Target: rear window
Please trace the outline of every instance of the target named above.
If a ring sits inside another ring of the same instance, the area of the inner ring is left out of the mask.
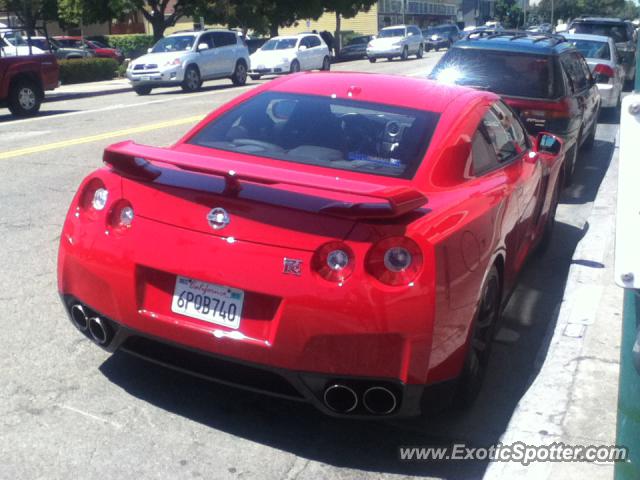
[[[572,24],[571,33],[601,35],[610,37],[617,43],[625,42],[629,41],[626,26],[623,24],[602,23],[592,22],[580,22],[573,25]]]
[[[558,96],[559,87],[555,86],[555,62],[547,56],[476,49],[467,49],[455,48],[448,51],[432,71],[430,77],[445,83],[454,83],[491,91],[501,95],[537,98],[554,98]]]
[[[586,58],[609,60],[611,56],[610,48],[608,43],[590,40],[576,40],[572,39],[568,41],[577,48],[583,55]]]
[[[401,178],[413,177],[425,153],[439,119],[438,113],[326,97],[273,92],[265,92],[250,99],[211,122],[190,140],[190,144],[221,150],[343,170]]]

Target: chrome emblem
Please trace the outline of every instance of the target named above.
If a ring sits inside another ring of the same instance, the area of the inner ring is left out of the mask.
[[[285,256],[283,267],[283,273],[293,275],[300,276],[302,273],[302,260],[296,259],[286,258]]]
[[[207,220],[210,226],[215,230],[219,230],[225,227],[230,223],[230,219],[229,215],[225,209],[218,207],[213,209],[209,212],[207,216]]]

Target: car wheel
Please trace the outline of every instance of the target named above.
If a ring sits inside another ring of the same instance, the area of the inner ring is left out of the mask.
[[[368,58],[370,63],[376,63],[377,59],[378,58],[372,57],[370,57]]]
[[[260,80],[261,76],[262,75],[250,75],[250,78],[255,81]]]
[[[557,208],[559,200],[559,196],[561,185],[560,183],[561,179],[559,181],[554,191],[549,211],[542,236],[536,248],[536,253],[543,253],[547,251],[550,245],[555,225],[555,220]]]
[[[238,60],[236,64],[233,74],[231,78],[233,84],[239,86],[245,85],[247,80],[247,67],[244,61]]]
[[[321,70],[325,71],[329,71],[331,67],[331,62],[329,57],[327,56],[325,56],[322,64]]]
[[[401,60],[404,61],[406,61],[407,60],[409,55],[409,51],[407,46],[406,45],[403,49],[401,56]]]
[[[492,265],[482,290],[481,299],[471,330],[467,353],[462,372],[458,380],[456,391],[454,395],[454,406],[458,408],[467,408],[471,406],[479,394],[487,370],[495,329],[499,322],[501,306],[501,297],[500,278],[496,267]]]
[[[578,146],[579,140],[574,145],[569,152],[565,157],[564,164],[564,176],[563,174],[564,182],[564,186],[570,186],[572,182],[573,173],[574,173],[577,160]]]
[[[424,54],[424,48],[422,44],[419,47],[416,57],[418,59],[422,59]]]
[[[186,92],[193,92],[198,91],[202,83],[200,73],[197,67],[191,64],[186,70],[184,79],[181,86],[182,90]]]
[[[152,89],[152,87],[146,86],[138,86],[140,87],[135,87],[133,88],[136,94],[143,96],[148,95],[151,93]]]
[[[8,107],[13,115],[22,117],[36,115],[40,108],[43,94],[41,89],[36,83],[31,80],[25,79],[19,79],[11,85],[8,98]]]
[[[434,46],[434,51],[437,52],[439,51],[439,46],[437,45]]]
[[[298,61],[297,60],[293,60],[290,66],[290,73],[296,73],[300,71],[300,65]]]

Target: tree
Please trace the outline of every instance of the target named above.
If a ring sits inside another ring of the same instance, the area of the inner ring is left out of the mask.
[[[377,0],[326,0],[322,2],[326,12],[335,12],[336,20],[335,41],[336,39],[335,49],[335,53],[338,54],[341,48],[341,18],[352,18],[361,12],[368,12]]]
[[[508,28],[517,28],[524,24],[524,14],[521,8],[516,4],[516,0],[497,0],[494,9],[496,19],[501,22],[502,25]]]
[[[35,35],[37,24],[42,21],[57,19],[57,0],[5,0],[0,2],[0,10],[4,10],[16,16],[20,22],[30,35]]]
[[[323,12],[323,0],[229,0],[228,21],[230,26],[243,28],[243,30],[252,29],[260,33],[268,33],[272,36],[277,36],[279,28],[291,26],[302,20],[319,18]]]
[[[537,15],[548,21],[552,19],[551,7],[554,3],[553,20],[561,19],[567,22],[582,15],[592,15],[605,17],[618,16],[624,11],[625,5],[625,0],[541,0],[537,8]]]

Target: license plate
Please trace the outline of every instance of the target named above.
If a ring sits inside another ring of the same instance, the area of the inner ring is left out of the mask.
[[[234,329],[239,329],[244,299],[244,294],[242,290],[177,276],[171,308],[172,312]]]
[[[141,81],[150,81],[151,79],[151,77],[149,76],[142,76],[141,79]]]

